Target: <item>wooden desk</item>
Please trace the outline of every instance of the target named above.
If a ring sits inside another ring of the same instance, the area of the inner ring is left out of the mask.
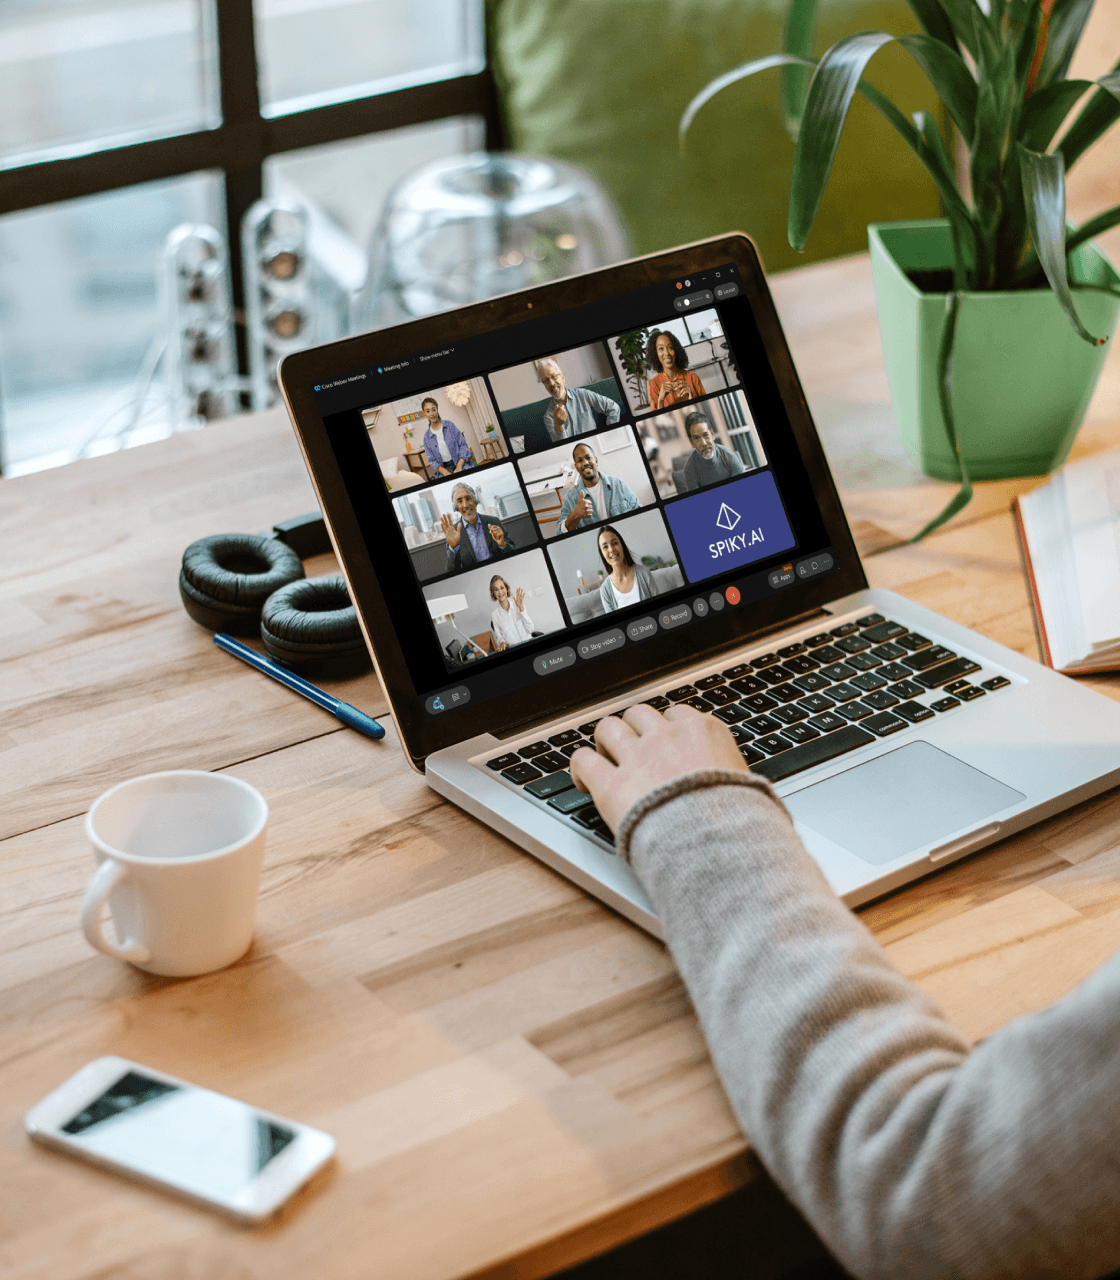
[[[314,506],[302,463],[282,413],[272,412],[0,485],[0,706],[0,1272],[9,1280],[276,1280],[543,1276],[698,1207],[736,1186],[764,1184],[727,1107],[670,958],[660,945],[437,796],[402,762],[390,719],[386,743],[374,744],[218,651],[180,607],[176,582],[181,549],[207,532],[260,529]],[[1120,934],[1120,802],[1110,794],[893,895],[861,913],[893,955],[974,1038],[1061,995],[1110,955]],[[157,979],[89,950],[78,929],[78,910],[93,864],[82,829],[84,811],[101,790],[129,776],[170,766],[225,770],[260,787],[272,808],[257,935],[251,955],[227,971],[187,982]],[[339,1137],[339,1160],[268,1227],[251,1231],[28,1144],[20,1117],[44,1093],[93,1056],[119,1053],[327,1129]],[[924,544],[872,556],[869,577],[1030,654],[1035,646],[1004,490],[990,486],[969,516]],[[810,395],[860,395],[882,375],[868,336],[866,259],[781,279],[776,287]],[[894,538],[902,503],[853,495],[865,549]],[[387,705],[373,675],[339,685],[341,696],[382,717]],[[1087,441],[1110,442],[1120,424],[1097,413]],[[758,1276],[776,1242],[760,1224]],[[1095,686],[1118,697],[1120,681],[1101,677]]]

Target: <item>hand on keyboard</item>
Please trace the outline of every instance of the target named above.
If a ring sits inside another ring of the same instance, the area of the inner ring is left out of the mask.
[[[603,818],[614,832],[630,805],[652,789],[694,770],[712,768],[747,770],[739,748],[727,725],[721,720],[684,705],[669,706],[664,715],[645,704],[629,708],[621,719],[613,715],[600,720],[595,729],[596,753],[586,747],[573,753],[569,765],[572,779],[579,789],[590,794]]]

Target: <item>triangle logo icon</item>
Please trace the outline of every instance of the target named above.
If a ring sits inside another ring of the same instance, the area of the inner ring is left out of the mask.
[[[740,515],[725,503],[722,503],[715,523],[719,526],[729,531],[734,529],[741,519]]]

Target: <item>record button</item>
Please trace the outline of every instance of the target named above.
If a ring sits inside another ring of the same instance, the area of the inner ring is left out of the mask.
[[[679,626],[691,621],[693,615],[691,607],[686,603],[682,603],[663,610],[658,617],[662,627],[669,629]]]

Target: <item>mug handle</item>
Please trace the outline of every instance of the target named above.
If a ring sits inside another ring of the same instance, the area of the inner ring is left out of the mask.
[[[142,963],[150,960],[150,951],[137,939],[128,939],[121,943],[112,942],[105,934],[101,918],[103,910],[112,892],[128,875],[128,866],[106,857],[100,864],[88,888],[81,914],[81,925],[87,941],[97,950],[119,959]]]

